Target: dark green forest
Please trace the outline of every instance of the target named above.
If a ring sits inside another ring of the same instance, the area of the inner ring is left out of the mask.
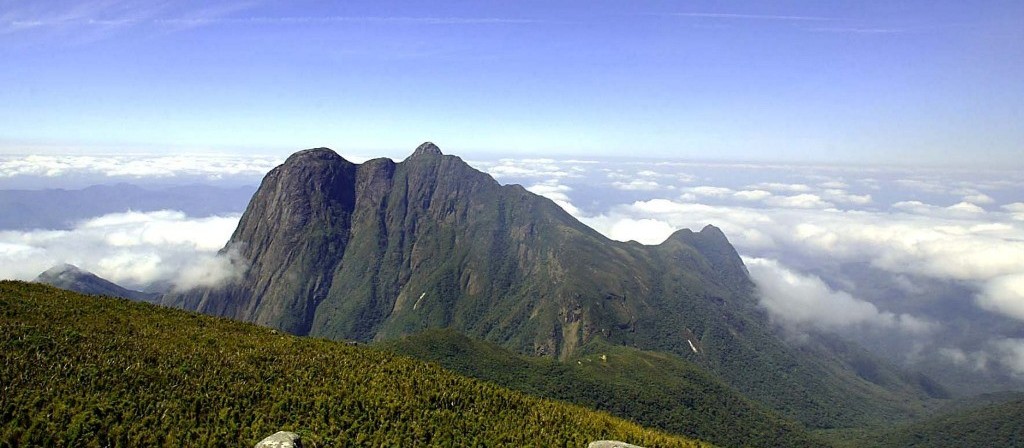
[[[37,284],[0,281],[0,345],[3,360],[0,372],[0,446],[249,446],[280,429],[300,433],[308,446],[510,446],[581,447],[596,439],[615,439],[651,447],[694,447],[711,445],[647,429],[607,414],[556,401],[537,398],[452,373],[432,364],[376,350],[319,339],[294,337],[263,327],[118,299],[87,296]]]
[[[868,446],[882,448],[901,448],[906,447],[925,448],[966,447],[1017,447],[1024,446],[1024,397],[1019,394],[1009,394],[1009,396],[994,399],[992,403],[976,403],[979,399],[973,398],[951,403],[948,408],[932,417],[888,428],[878,428],[855,431],[833,437],[838,441],[836,445],[843,448]]]
[[[564,362],[549,358],[518,355],[491,343],[475,340],[451,330],[430,330],[423,333],[377,344],[381,349],[435,362],[458,373],[487,381],[532,395],[558,399],[609,412],[647,426],[712,442],[722,446],[742,446],[807,447],[824,446],[797,423],[787,420],[743,396],[690,362],[670,354],[651,352],[595,341],[581,348],[579,356]]]

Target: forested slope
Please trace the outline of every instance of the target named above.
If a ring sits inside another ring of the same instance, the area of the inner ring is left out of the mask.
[[[472,339],[451,330],[430,330],[422,333],[379,344],[379,348],[438,363],[458,373],[538,396],[558,399],[609,412],[645,425],[727,446],[813,447],[824,445],[796,423],[785,419],[743,396],[697,366],[671,354],[644,351],[597,341],[581,348],[580,356],[564,362],[548,358],[518,355],[491,343]]]

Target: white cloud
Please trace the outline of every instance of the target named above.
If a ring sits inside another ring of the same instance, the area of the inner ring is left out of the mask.
[[[627,233],[629,226],[619,228],[614,234],[610,231],[618,221],[627,220],[651,219],[661,221],[664,228],[679,229],[684,228],[699,229],[708,224],[724,225],[723,229],[735,245],[742,249],[775,247],[776,243],[767,232],[776,223],[762,210],[736,207],[714,206],[704,204],[674,201],[667,199],[653,199],[646,201],[637,201],[632,204],[616,207],[605,214],[580,218],[584,223],[613,239],[622,241],[651,239],[640,233]]]
[[[555,159],[519,159],[505,158],[494,162],[477,162],[476,164],[479,168],[497,179],[508,178],[543,178],[554,179],[580,176],[579,172],[561,167]]]
[[[866,205],[872,202],[872,198],[871,195],[860,195],[852,194],[843,189],[831,188],[830,189],[826,189],[821,193],[823,197],[836,202],[857,205]]]
[[[1015,202],[1017,203],[1008,204],[1001,207],[1011,213],[1012,219],[1020,221],[1024,221],[1024,202]]]
[[[880,311],[876,306],[869,302],[854,297],[846,292],[832,289],[818,277],[797,273],[773,260],[758,258],[745,258],[744,262],[758,288],[761,304],[775,321],[794,330],[811,328],[829,331],[861,326],[874,326],[886,328],[895,328],[908,333],[921,334],[929,332],[934,328],[934,324],[913,316]]]
[[[806,209],[815,208],[819,209],[826,208],[831,208],[835,206],[832,203],[825,201],[820,197],[814,194],[805,194],[807,193],[790,196],[773,196],[765,199],[764,202],[768,205],[779,207],[792,208],[802,208]]]
[[[955,348],[945,347],[938,350],[939,355],[945,358],[954,364],[959,365],[963,365],[967,363],[968,359],[968,355],[961,349]]]
[[[0,231],[0,278],[31,280],[46,269],[61,263],[73,264],[107,279],[129,287],[140,287],[158,281],[167,281],[185,286],[230,278],[232,274],[226,268],[243,268],[243,264],[230,260],[218,260],[217,252],[227,242],[238,223],[240,215],[191,218],[178,211],[116,213],[83,221],[68,231]]]
[[[744,201],[761,201],[766,199],[772,196],[772,193],[765,190],[741,190],[743,191],[738,191],[733,194],[734,198]]]
[[[707,197],[719,199],[731,199],[744,202],[759,202],[772,207],[799,208],[831,208],[835,206],[831,201],[856,205],[866,205],[872,201],[871,195],[856,195],[840,189],[827,189],[817,194],[807,192],[813,190],[805,184],[760,183],[745,190],[735,191],[729,188],[704,185],[685,189],[680,198],[687,201],[697,201],[701,197]],[[785,195],[792,192],[803,192],[797,194]],[[784,193],[777,194],[771,191]]]
[[[959,348],[943,347],[937,351],[940,357],[955,365],[969,368],[976,371],[984,371],[988,369],[989,362],[992,357],[987,351],[983,350],[967,352]]]
[[[842,181],[834,180],[826,181],[819,184],[820,187],[828,189],[846,189],[850,186],[848,184]]]
[[[223,253],[212,257],[206,256],[198,258],[195,262],[184,266],[173,281],[175,289],[180,291],[200,287],[215,287],[235,281],[240,280],[249,267],[249,263],[241,256],[239,247],[232,245]]]
[[[1024,339],[1006,338],[997,340],[991,343],[994,349],[995,354],[1000,364],[1009,369],[1016,375],[1020,377],[1024,377]]]
[[[1018,273],[994,278],[987,282],[978,298],[978,302],[983,308],[1008,315],[1024,321],[1024,273]]]
[[[811,187],[805,184],[796,184],[773,182],[765,182],[749,186],[750,189],[757,189],[778,192],[801,193],[813,191]]]
[[[970,217],[986,213],[984,209],[974,204],[966,202],[960,202],[950,206],[944,207],[927,204],[919,201],[903,201],[892,204],[892,207],[899,210],[920,215],[928,215],[940,217]]]
[[[567,193],[573,189],[556,181],[548,181],[548,182],[532,185],[526,189],[533,193],[550,199],[571,215],[575,217],[581,216],[581,211],[571,203]]]
[[[1015,275],[1024,275],[1024,225],[1005,214],[967,213],[914,214],[810,208],[759,208],[725,205],[710,205],[664,199],[653,199],[616,207],[599,216],[582,218],[584,222],[613,239],[642,241],[656,239],[643,235],[640,229],[630,225],[615,227],[618,221],[657,220],[662,229],[701,228],[707,224],[714,224],[722,229],[741,253],[754,256],[782,253],[796,254],[809,259],[824,259],[836,262],[867,263],[876,268],[898,275],[904,274],[966,283],[979,288],[978,302],[984,309],[1024,320],[1019,307],[1012,301]]]
[[[946,193],[949,189],[941,182],[933,180],[911,179],[901,179],[894,182],[894,183],[901,187],[928,193]]]
[[[268,157],[209,155],[169,156],[66,156],[30,155],[0,158],[0,177],[32,176],[57,177],[73,174],[96,175],[108,177],[139,178],[165,178],[181,176],[199,176],[215,179],[225,176],[262,176],[284,161],[279,158]]]
[[[983,193],[978,193],[970,194],[963,197],[963,201],[967,203],[980,204],[990,204],[996,202],[993,198]]]
[[[612,183],[612,186],[618,189],[630,191],[652,191],[665,188],[657,182],[649,179],[634,179],[627,182],[623,181],[616,181]]]
[[[1006,369],[1015,376],[1024,379],[1024,339],[1016,338],[996,338],[987,341],[981,349],[968,352],[959,348],[945,347],[938,350],[940,356],[955,365],[966,367],[976,371],[988,371],[992,365],[999,365]]]
[[[946,208],[949,210],[956,213],[971,214],[976,214],[985,213],[985,210],[981,207],[975,204],[968,202],[960,202]]]
[[[729,196],[734,192],[730,188],[708,186],[699,186],[688,188],[686,191],[695,195],[700,196],[723,198]]]
[[[622,241],[628,241],[632,240],[644,244],[652,245],[664,242],[676,229],[665,222],[653,219],[624,219],[616,222],[612,225],[608,232],[610,238]]]

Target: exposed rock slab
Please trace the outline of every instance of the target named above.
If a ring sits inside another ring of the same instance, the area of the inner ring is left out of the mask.
[[[265,438],[255,445],[255,448],[302,448],[301,438],[297,433],[282,431],[278,432]]]
[[[623,442],[617,441],[594,441],[589,444],[587,448],[644,448],[639,446]]]

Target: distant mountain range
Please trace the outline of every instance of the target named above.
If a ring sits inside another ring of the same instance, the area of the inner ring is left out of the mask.
[[[207,216],[242,212],[246,203],[254,191],[254,187],[222,187],[203,185],[164,187],[144,187],[123,183],[111,185],[97,185],[78,190],[56,189],[28,190],[0,190],[0,209],[6,213],[0,214],[0,229],[28,230],[33,229],[70,229],[78,221],[111,213],[118,213],[130,210],[139,211],[174,210],[181,211],[190,216]]]
[[[922,415],[929,399],[945,391],[925,376],[903,373],[852,344],[826,337],[795,344],[778,336],[754,297],[754,287],[739,256],[721,231],[711,225],[698,232],[680,230],[658,246],[615,242],[582,224],[551,201],[515,185],[503,185],[454,156],[445,155],[432,143],[424,143],[402,162],[379,158],[355,165],[325,147],[297,152],[265,177],[224,249],[238,254],[250,266],[241,279],[230,284],[165,295],[161,304],[272,326],[295,334],[363,341],[383,341],[433,328],[447,328],[521,353],[569,360],[593,342],[671,353],[709,373],[740,393],[812,428],[831,428],[884,422]]]
[[[34,281],[64,289],[86,294],[123,298],[152,303],[158,302],[163,294],[138,291],[125,288],[70,264],[62,264],[47,270],[39,275]]]

